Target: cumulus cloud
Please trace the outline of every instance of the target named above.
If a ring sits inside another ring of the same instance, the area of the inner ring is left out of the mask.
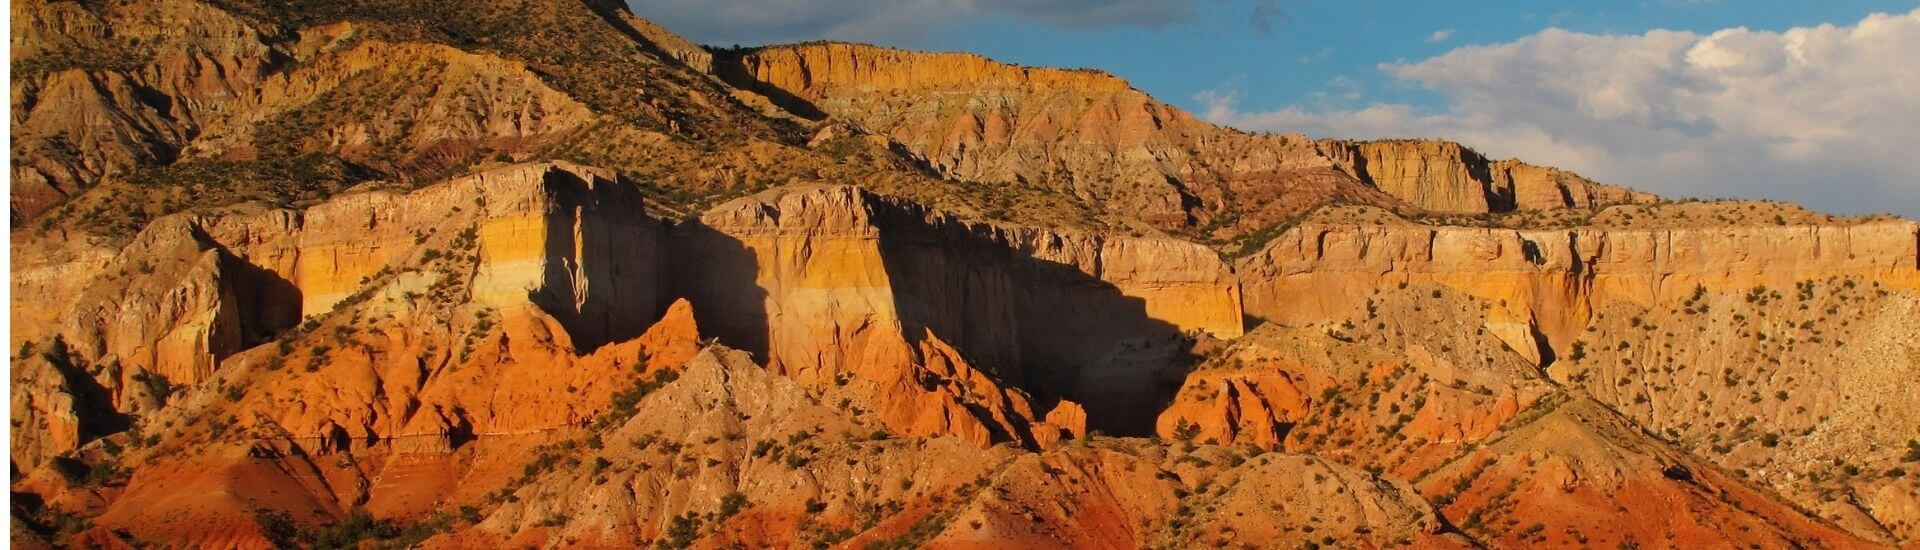
[[[1269,111],[1246,110],[1231,89],[1200,94],[1205,118],[1243,128],[1339,137],[1438,137],[1463,141],[1497,158],[1508,156],[1569,168],[1598,179],[1674,196],[1775,198],[1839,213],[1893,212],[1920,218],[1920,155],[1910,152],[1920,132],[1920,9],[1906,14],[1876,14],[1848,26],[1824,25],[1777,32],[1732,28],[1706,35],[1659,30],[1640,35],[1594,35],[1551,29],[1505,44],[1463,47],[1424,61],[1381,65],[1381,69],[1400,82],[1425,88],[1447,99],[1447,106],[1433,113],[1402,104],[1375,104],[1352,108],[1291,106]]]
[[[1427,41],[1430,43],[1439,43],[1448,41],[1456,31],[1453,29],[1444,29],[1435,31],[1429,36]]]
[[[1008,16],[1069,28],[1135,27],[1158,28],[1190,22],[1195,16],[1195,8],[1202,3],[1229,3],[1245,5],[1249,28],[1264,34],[1284,18],[1275,0],[742,0],[719,2],[708,0],[628,0],[633,10],[697,41],[713,44],[758,44],[801,41],[825,38],[882,42],[904,41],[939,27],[949,27],[978,17],[994,15]]]

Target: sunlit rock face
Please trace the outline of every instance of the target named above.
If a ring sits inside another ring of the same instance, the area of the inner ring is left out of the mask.
[[[884,369],[870,378],[889,379],[889,369],[925,360],[927,350],[953,350],[973,365],[1048,398],[1081,401],[1099,422],[1101,410],[1119,410],[1127,399],[1153,396],[1139,393],[1152,376],[1178,376],[1174,347],[1191,332],[1233,337],[1241,330],[1237,281],[1218,256],[1200,246],[1169,239],[1122,238],[965,222],[910,204],[884,199],[853,187],[827,186],[770,193],[719,206],[696,222],[675,228],[675,257],[703,259],[685,263],[676,285],[703,308],[704,324],[766,359],[769,367],[804,381],[824,382],[871,367]],[[1020,416],[1035,418],[1030,405],[1019,403]]]
[[[1346,172],[1394,197],[1424,210],[1446,213],[1478,213],[1600,207],[1609,205],[1654,202],[1657,196],[1603,184],[1555,168],[1536,166],[1517,160],[1492,161],[1459,143],[1436,140],[1389,140],[1367,141],[1327,140],[1319,144]]]
[[[1757,287],[1786,288],[1803,281],[1850,277],[1910,290],[1920,286],[1916,272],[1916,224],[1904,220],[1833,226],[1793,226],[1761,225],[1667,229],[1577,227],[1569,230],[1507,230],[1395,224],[1364,226],[1303,224],[1237,264],[1249,316],[1294,325],[1316,322],[1357,305],[1373,294],[1405,284],[1439,284],[1489,301],[1492,327],[1521,353],[1539,361],[1543,347],[1564,355],[1597,308],[1617,301],[1649,306],[1676,304],[1703,289],[1707,292],[1743,291]]]
[[[14,545],[25,547],[1020,547],[1053,548],[1696,546],[1898,547],[1920,536],[1913,425],[1920,425],[1920,225],[1887,217],[1833,218],[1775,202],[1666,201],[1519,160],[1490,161],[1462,144],[1434,140],[1339,141],[1213,127],[1102,72],[1018,67],[975,56],[828,43],[708,50],[603,0],[332,2],[313,10],[251,0],[18,1],[11,5],[14,73],[11,387]]]

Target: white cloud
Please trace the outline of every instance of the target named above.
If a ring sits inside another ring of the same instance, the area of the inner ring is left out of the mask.
[[[1775,198],[1839,213],[1893,212],[1920,218],[1920,155],[1912,152],[1920,132],[1920,9],[1906,14],[1874,14],[1851,26],[1822,25],[1775,32],[1733,28],[1706,35],[1658,30],[1641,35],[1593,35],[1550,29],[1508,44],[1463,47],[1425,61],[1381,66],[1394,79],[1433,91],[1449,100],[1445,110],[1427,113],[1403,104],[1376,104],[1358,109],[1289,107],[1264,112],[1243,110],[1230,90],[1198,96],[1208,119],[1242,128],[1342,137],[1439,137],[1466,142],[1497,158],[1509,156],[1569,168],[1598,179],[1674,196]]]
[[[939,27],[952,27],[979,16],[1004,15],[1069,28],[1093,28],[1123,26],[1157,28],[1193,21],[1196,6],[1202,3],[1228,3],[1244,5],[1248,26],[1255,32],[1264,34],[1285,18],[1276,0],[737,0],[718,2],[711,0],[627,0],[636,14],[653,20],[696,41],[711,44],[762,44],[824,39],[888,42],[910,40]]]
[[[1435,31],[1428,37],[1427,41],[1430,43],[1440,43],[1448,41],[1456,31],[1453,29],[1444,29]]]

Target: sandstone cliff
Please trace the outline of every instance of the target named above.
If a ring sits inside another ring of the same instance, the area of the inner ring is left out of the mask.
[[[1701,287],[1710,292],[1741,290],[1759,286],[1785,287],[1804,281],[1848,275],[1909,290],[1920,286],[1916,223],[1904,221],[1878,221],[1846,225],[1781,226],[1758,221],[1731,227],[1578,227],[1568,230],[1516,230],[1429,226],[1404,223],[1350,225],[1305,222],[1238,264],[1249,315],[1284,324],[1303,324],[1352,307],[1377,291],[1403,284],[1436,283],[1492,302],[1493,330],[1518,351],[1541,361],[1569,352],[1575,335],[1586,327],[1593,309],[1618,300],[1648,306],[1678,303]]]
[[[1241,316],[1236,280],[1223,261],[1204,247],[1169,239],[1115,238],[1089,234],[964,222],[915,205],[889,200],[849,186],[777,191],[723,205],[693,223],[676,229],[677,256],[705,260],[687,263],[676,284],[703,309],[716,333],[766,358],[772,369],[817,383],[872,367],[875,382],[916,361],[914,349],[959,351],[974,366],[1050,399],[1068,398],[1086,405],[1102,429],[1122,428],[1128,421],[1112,417],[1137,398],[1153,399],[1151,379],[1176,370],[1180,343],[1190,333],[1238,336]],[[1136,358],[1125,370],[1100,365]],[[1014,403],[1023,416],[1034,417],[1027,403]]]
[[[1903,220],[1833,218],[1767,202],[1676,203],[1436,140],[1353,142],[1247,134],[1203,123],[1101,72],[1017,67],[973,56],[830,43],[709,51],[604,0],[265,2],[259,0],[13,3],[15,229],[12,238],[14,545],[49,546],[608,546],[1075,547],[1692,545],[1853,547],[1912,544],[1920,521],[1911,383],[1920,360],[1920,226]]]
[[[1533,165],[1517,160],[1490,161],[1482,155],[1456,142],[1424,140],[1392,140],[1370,141],[1325,140],[1319,145],[1352,176],[1422,209],[1446,213],[1478,213],[1569,208],[1594,208],[1617,204],[1651,202],[1658,198],[1652,195],[1598,183],[1558,169]]]

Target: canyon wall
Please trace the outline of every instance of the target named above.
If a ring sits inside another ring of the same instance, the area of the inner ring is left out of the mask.
[[[1201,333],[1230,338],[1240,334],[1238,281],[1214,252],[1174,239],[1116,237],[966,222],[851,187],[800,187],[735,201],[672,229],[646,215],[638,191],[606,172],[564,163],[498,168],[404,194],[378,190],[348,194],[301,211],[245,206],[226,212],[178,215],[158,221],[105,261],[85,252],[27,269],[13,281],[17,291],[58,314],[44,320],[17,308],[15,343],[46,342],[56,334],[110,391],[116,411],[151,411],[167,404],[166,389],[212,381],[228,358],[289,334],[313,331],[346,306],[355,319],[422,315],[419,303],[449,300],[458,305],[444,322],[529,325],[535,334],[564,333],[567,347],[584,353],[638,336],[676,295],[691,298],[703,327],[765,360],[769,368],[817,387],[872,386],[857,396],[904,433],[1033,444],[1083,432],[1089,414],[1073,401],[1088,399],[1093,421],[1106,427],[1141,398],[1166,399],[1153,388],[1177,384],[1184,340]],[[285,421],[298,435],[349,422],[324,416]],[[301,357],[316,363],[342,361],[321,346]],[[410,339],[390,343],[397,351],[422,345]],[[1038,391],[1039,403],[1018,389]]]
[[[1556,353],[1566,352],[1594,309],[1618,300],[1649,306],[1677,303],[1702,288],[1711,293],[1757,287],[1786,288],[1798,282],[1840,276],[1857,277],[1902,289],[1920,288],[1920,242],[1914,221],[1883,221],[1852,224],[1805,226],[1756,225],[1663,229],[1575,228],[1567,230],[1519,230],[1424,226],[1413,224],[1355,225],[1306,223],[1281,236],[1261,252],[1238,262],[1248,315],[1292,326],[1336,318],[1381,291],[1405,284],[1440,284],[1492,302],[1489,325],[1519,352],[1541,360],[1542,344]]]
[[[1231,272],[1216,254],[1200,246],[1171,239],[1124,238],[964,222],[913,204],[883,198],[851,186],[778,190],[724,204],[695,222],[676,228],[676,257],[694,258],[675,279],[680,292],[701,305],[702,325],[768,361],[769,367],[807,381],[824,381],[865,368],[913,363],[913,346],[934,342],[952,346],[972,364],[1050,400],[1064,398],[1085,404],[1098,424],[1110,420],[1101,413],[1135,407],[1128,400],[1155,386],[1137,378],[1174,368],[1170,348],[1191,332],[1236,337],[1241,329],[1238,287]],[[1163,347],[1159,357],[1141,358],[1139,351]]]
[[[153,223],[122,250],[101,261],[92,253],[69,254],[68,261],[33,265],[13,280],[17,310],[60,311],[49,323],[29,314],[16,314],[15,344],[33,343],[37,350],[57,346],[72,387],[100,386],[110,410],[82,414],[152,411],[165,406],[173,389],[192,387],[216,377],[229,357],[294,332],[308,332],[341,306],[374,303],[354,313],[390,318],[418,313],[428,301],[445,299],[450,288],[469,288],[473,303],[509,310],[533,306],[559,324],[583,348],[635,337],[658,318],[665,302],[660,287],[660,223],[633,214],[642,208],[632,187],[614,184],[607,173],[566,164],[522,165],[484,172],[405,194],[377,191],[349,194],[301,212],[246,206],[224,213],[181,214]],[[454,261],[472,267],[427,269]],[[29,248],[66,246],[29,240]]]

